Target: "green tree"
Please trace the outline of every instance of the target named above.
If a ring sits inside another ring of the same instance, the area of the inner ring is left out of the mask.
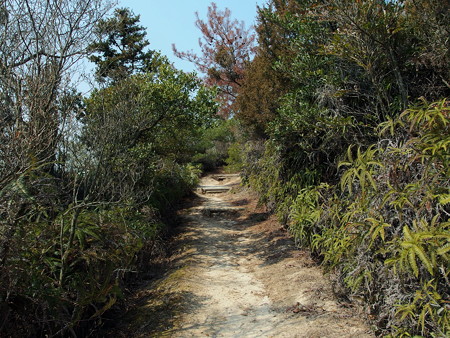
[[[175,70],[171,65],[165,63],[155,72],[134,75],[104,89],[94,91],[90,98],[86,100],[86,114],[83,119],[84,127],[82,138],[94,160],[93,167],[101,170],[100,176],[93,174],[97,178],[105,181],[101,184],[93,183],[96,188],[102,187],[101,198],[120,200],[132,199],[137,203],[148,200],[155,192],[152,188],[155,172],[163,163],[162,159],[181,164],[189,163],[195,151],[195,145],[199,138],[198,131],[208,125],[213,118],[216,107],[212,100],[213,91],[205,89],[194,75]],[[125,192],[130,195],[121,195]]]
[[[352,95],[370,102],[368,107],[374,115],[375,124],[383,121],[390,116],[396,116],[418,97],[423,96],[430,100],[436,100],[449,94],[448,77],[449,47],[445,37],[448,37],[449,32],[447,23],[450,17],[448,1],[394,1],[372,0],[361,1],[327,0],[323,12],[326,19],[334,22],[337,28],[334,32],[332,40],[324,47],[327,52],[338,57],[360,74],[353,78],[354,87]]]
[[[291,39],[296,36],[295,26],[282,23],[292,19],[292,15],[300,10],[302,4],[297,1],[271,0],[263,7],[259,7],[256,28],[258,44],[256,49],[255,56],[251,63],[246,67],[246,76],[237,100],[239,108],[237,116],[254,136],[265,139],[271,137],[267,131],[268,124],[278,116],[278,109],[281,103],[280,99],[292,89],[291,71],[286,72],[277,66],[282,62],[287,62],[295,56],[295,52],[291,49]]]
[[[115,10],[113,17],[99,21],[96,28],[97,40],[88,47],[92,54],[89,59],[97,65],[96,76],[99,81],[108,81],[114,83],[130,76],[138,72],[144,72],[153,68],[152,64],[156,52],[146,49],[149,45],[149,41],[145,39],[146,33],[145,28],[139,25],[139,15],[135,15],[129,8],[120,8]]]
[[[351,138],[353,134],[341,132],[349,122],[346,112],[338,113],[339,100],[335,98],[333,93],[341,80],[335,72],[336,60],[322,52],[323,45],[330,39],[333,26],[313,13],[314,6],[308,1],[281,1],[275,0],[259,11],[259,24],[257,28],[260,44],[257,55],[248,69],[249,75],[243,87],[242,95],[239,99],[241,110],[238,116],[248,126],[267,138],[280,153],[282,178],[288,180],[293,173],[301,171],[308,167],[310,171],[326,172],[331,175],[336,158],[343,144],[349,143],[344,138]],[[260,95],[263,99],[256,99]],[[257,78],[262,81],[253,81]]]

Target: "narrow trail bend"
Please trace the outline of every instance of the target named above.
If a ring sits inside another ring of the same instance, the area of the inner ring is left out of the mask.
[[[296,249],[291,239],[275,220],[257,208],[255,199],[248,191],[232,191],[217,193],[197,193],[195,205],[182,211],[183,226],[176,240],[176,251],[171,259],[172,267],[163,277],[155,281],[140,293],[136,308],[129,312],[116,335],[126,337],[316,337],[373,337],[361,314],[349,304],[339,304],[333,296],[330,283],[306,252]],[[202,186],[216,186],[239,187],[239,177],[226,177],[220,182],[207,175],[201,182]]]

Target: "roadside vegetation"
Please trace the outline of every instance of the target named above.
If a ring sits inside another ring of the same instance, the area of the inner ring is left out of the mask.
[[[449,310],[450,190],[449,153],[450,141],[449,30],[450,8],[447,1],[344,1],[285,1],[273,0],[259,10],[257,30],[259,44],[254,58],[247,68],[237,101],[236,115],[248,136],[241,141],[235,163],[240,163],[245,181],[260,193],[260,198],[290,231],[300,247],[309,247],[334,279],[336,291],[341,297],[362,301],[378,335],[444,337],[450,333]]]
[[[148,49],[143,27],[139,26],[139,17],[126,9],[117,9],[106,17],[109,8],[101,1],[70,1],[48,2],[28,0],[22,2],[10,1],[2,2],[0,32],[1,103],[0,119],[0,336],[5,337],[87,336],[101,322],[103,314],[122,299],[124,287],[151,263],[152,255],[166,229],[177,202],[196,185],[201,169],[200,162],[194,163],[191,158],[206,150],[201,139],[206,130],[218,124],[214,89],[208,89],[193,75],[176,70],[164,57]],[[89,55],[96,66],[96,88],[85,98],[76,91],[70,80],[78,60]]]

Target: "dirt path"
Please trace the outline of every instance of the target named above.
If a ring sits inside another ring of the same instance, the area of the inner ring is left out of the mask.
[[[256,202],[247,191],[232,192],[217,194],[198,194],[198,204],[183,211],[184,225],[181,233],[177,238],[177,251],[172,258],[173,268],[163,277],[141,292],[138,306],[128,314],[124,324],[116,335],[130,337],[334,337],[373,337],[356,309],[348,304],[344,306],[334,299],[329,282],[306,252],[297,250],[292,241],[274,219],[269,217],[256,207]],[[200,183],[205,186],[222,185],[237,187],[239,183],[238,178],[228,178],[220,182],[206,176]]]

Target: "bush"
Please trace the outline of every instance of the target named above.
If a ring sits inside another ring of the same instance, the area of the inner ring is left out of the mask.
[[[229,120],[217,120],[216,125],[211,128],[205,129],[199,134],[198,148],[196,155],[192,158],[193,163],[201,164],[203,169],[206,171],[210,171],[219,166],[225,164],[229,147],[234,141],[233,129],[235,128],[235,120],[231,119]]]
[[[449,311],[449,279],[450,223],[448,219],[450,212],[450,180],[448,147],[450,143],[450,117],[449,101],[429,104],[425,102],[404,112],[398,120],[385,122],[379,127],[383,133],[391,130],[391,136],[364,150],[350,146],[346,161],[341,162],[341,185],[333,188],[323,185],[302,190],[292,205],[290,216],[292,232],[298,241],[309,246],[322,257],[324,265],[330,270],[337,272],[338,279],[350,295],[362,297],[370,307],[371,314],[376,318],[382,334],[391,333],[402,335],[445,336],[450,332]]]

